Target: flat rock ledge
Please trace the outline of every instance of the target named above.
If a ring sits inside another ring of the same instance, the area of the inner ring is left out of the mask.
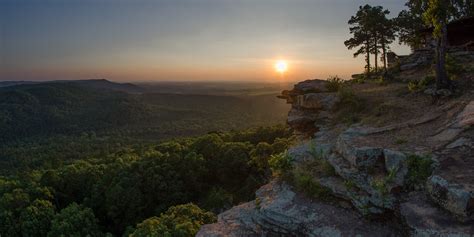
[[[260,188],[256,193],[256,200],[242,204],[222,213],[218,217],[218,222],[213,224],[204,225],[196,236],[205,237],[230,236],[324,236],[330,237],[345,236],[404,236],[393,226],[378,222],[371,222],[366,219],[356,211],[350,208],[345,208],[316,201],[312,201],[293,191],[289,185],[276,181],[272,182]]]

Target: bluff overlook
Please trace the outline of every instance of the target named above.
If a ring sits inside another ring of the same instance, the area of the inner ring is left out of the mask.
[[[288,124],[299,138],[299,142],[290,149],[286,155],[276,159],[279,165],[273,167],[275,178],[256,192],[256,200],[235,207],[219,215],[217,224],[204,225],[197,236],[408,236],[470,236],[474,235],[474,134],[474,89],[470,83],[456,97],[440,98],[422,92],[416,93],[409,92],[406,84],[401,82],[383,83],[372,81],[360,83],[354,81],[343,82],[336,79],[329,80],[309,80],[298,83],[290,90],[283,91],[280,97],[292,105],[288,115]],[[406,78],[406,73],[397,75]]]

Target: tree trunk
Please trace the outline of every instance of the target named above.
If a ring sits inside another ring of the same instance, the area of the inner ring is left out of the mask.
[[[370,63],[370,43],[368,38],[366,41],[366,50],[367,56],[366,54],[367,70],[367,74],[369,77],[370,73],[371,66]]]
[[[441,31],[442,35],[437,39],[436,52],[436,59],[437,57],[436,66],[436,85],[437,89],[450,89],[451,84],[448,77],[445,64],[446,62],[447,38],[447,28],[446,23],[443,23]]]
[[[386,47],[384,38],[382,36],[382,43],[381,41],[382,46],[383,62],[384,68],[384,72],[387,73],[387,67],[386,52]]]
[[[377,35],[375,35],[374,42],[374,46],[375,52],[374,50],[375,58],[375,63],[374,65],[375,69],[375,73],[379,72],[378,71],[378,50],[377,45],[378,47],[377,40]]]

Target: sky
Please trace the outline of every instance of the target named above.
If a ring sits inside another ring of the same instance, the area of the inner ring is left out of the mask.
[[[363,57],[353,58],[353,52],[344,47],[344,41],[350,37],[347,21],[362,4],[381,5],[390,10],[392,17],[405,7],[402,0],[374,0],[370,1],[352,0],[0,0],[0,80],[55,80],[105,78],[115,81],[220,81],[259,81],[288,80],[295,81],[313,78],[324,79],[333,74],[347,79],[352,74],[361,72],[364,64]],[[272,67],[277,59],[287,60],[289,69],[282,77]],[[398,54],[408,53],[409,49],[394,42],[391,49]]]

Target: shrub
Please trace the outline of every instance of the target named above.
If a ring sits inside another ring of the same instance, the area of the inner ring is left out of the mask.
[[[269,164],[271,169],[274,176],[278,177],[287,175],[293,168],[292,161],[293,161],[292,157],[287,153],[289,152],[284,152],[276,155],[272,155],[269,160]]]
[[[314,174],[319,174],[325,176],[333,176],[335,175],[335,171],[333,166],[324,158],[324,151],[321,149],[317,149],[315,144],[313,140],[309,145],[309,152],[313,159],[308,162],[305,166],[305,168]]]
[[[419,91],[418,83],[415,81],[409,81],[407,87],[408,85],[408,90],[411,92],[415,92]]]
[[[352,83],[363,84],[367,78],[367,75],[365,74],[356,74],[358,75],[354,75],[352,80],[351,81]]]
[[[355,181],[350,180],[346,180],[344,181],[344,185],[348,190],[352,190],[356,188],[356,186],[354,182]]]
[[[387,85],[387,81],[385,77],[382,75],[380,76],[379,76],[375,79],[375,83],[380,84],[378,85],[383,85],[383,86]]]
[[[456,80],[460,74],[466,72],[466,68],[461,64],[453,57],[448,54],[446,57],[446,69],[448,76],[450,80]]]
[[[336,75],[337,76],[332,76],[327,79],[326,88],[331,92],[335,92],[339,91],[342,87],[344,82],[344,80],[340,78]]]
[[[388,194],[388,192],[387,183],[388,183],[386,179],[376,179],[372,181],[371,185],[380,195],[384,196]]]
[[[428,177],[431,175],[432,171],[433,160],[428,156],[420,156],[412,154],[408,156],[407,161],[408,171],[407,176],[405,180],[405,186],[408,190],[412,190],[417,188],[425,183]]]
[[[395,144],[399,145],[407,143],[408,141],[404,139],[400,138],[398,138],[397,140],[396,138]]]
[[[314,141],[315,140],[312,140],[309,145],[309,149],[308,151],[311,156],[315,159],[323,159],[323,157],[324,155],[322,150],[321,149],[319,150],[315,147],[317,147]]]
[[[316,198],[320,200],[327,200],[331,197],[331,191],[327,188],[322,186],[316,181],[314,179],[312,175],[306,172],[302,171],[294,171],[293,173],[292,182],[293,186],[299,191],[305,193],[308,197],[312,198]]]
[[[427,75],[429,76],[425,76],[422,80],[418,81],[410,81],[408,84],[408,88],[410,92],[415,92],[423,90],[429,85],[435,82],[435,77],[431,75]]]

